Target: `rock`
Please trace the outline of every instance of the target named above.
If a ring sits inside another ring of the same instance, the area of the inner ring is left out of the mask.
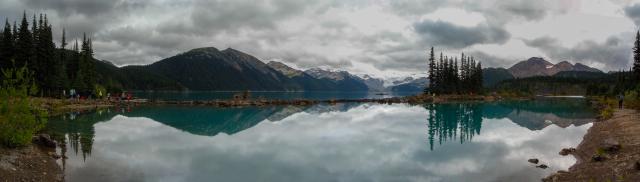
[[[534,164],[536,164],[540,161],[538,159],[534,158],[530,159],[527,161]]]
[[[548,168],[548,166],[544,164],[541,164],[535,167],[539,168],[544,169]]]
[[[52,158],[57,159],[61,158],[61,156],[54,152],[50,152],[48,153]]]
[[[574,148],[563,148],[559,153],[560,155],[565,156],[576,151],[576,149]]]
[[[602,144],[602,148],[605,152],[610,153],[614,153],[618,152],[621,148],[621,147],[620,143],[612,138],[608,138],[604,140]]]
[[[592,156],[592,161],[597,162],[604,161],[605,159],[605,157],[601,155],[597,154],[596,154]]]
[[[42,145],[46,147],[54,148],[58,145],[57,144],[54,140],[52,140],[48,134],[40,134],[38,135],[38,139],[37,141]]]
[[[570,173],[568,171],[564,170],[560,170],[556,172],[559,174],[566,173]]]

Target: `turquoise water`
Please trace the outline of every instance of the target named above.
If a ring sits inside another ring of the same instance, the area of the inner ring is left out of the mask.
[[[576,161],[573,157],[557,155],[560,148],[577,146],[593,121],[594,114],[581,99],[550,99],[548,100],[485,103],[463,103],[416,105],[349,104],[252,108],[164,107],[142,107],[109,109],[91,113],[72,113],[50,121],[46,129],[67,146],[57,150],[70,158],[60,161],[68,181],[537,181],[554,171],[566,169]],[[538,158],[551,168],[539,169],[526,161],[530,158]]]
[[[329,100],[327,99],[351,99],[374,98],[385,98],[399,96],[408,96],[417,94],[417,92],[401,92],[397,93],[385,92],[384,93],[380,92],[254,92],[251,93],[252,98],[281,99],[285,100],[298,99]],[[134,92],[135,97],[148,99],[173,100],[205,100],[228,99],[232,98],[234,94],[239,93],[240,92],[226,92],[204,91],[190,91],[188,92]]]

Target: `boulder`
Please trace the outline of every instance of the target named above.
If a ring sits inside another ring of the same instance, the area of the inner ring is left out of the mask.
[[[548,168],[548,166],[544,164],[541,164],[535,167],[539,168],[544,169]]]
[[[538,164],[539,160],[535,158],[531,158],[533,159],[529,159],[528,162],[535,164]]]
[[[57,146],[57,142],[51,139],[51,137],[47,134],[39,134],[37,140],[39,144],[46,147],[55,148]]]
[[[565,156],[572,153],[576,151],[576,149],[574,148],[563,148],[559,153],[560,155]]]

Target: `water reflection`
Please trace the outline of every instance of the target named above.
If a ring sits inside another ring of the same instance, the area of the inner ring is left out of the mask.
[[[418,106],[363,104],[349,104],[252,108],[164,107],[147,107],[108,109],[89,114],[78,113],[53,120],[47,126],[56,139],[67,145],[58,151],[70,157],[61,162],[69,181],[82,181],[99,178],[106,181],[209,181],[213,180],[234,181],[389,181],[468,181],[525,180],[538,179],[547,172],[528,167],[525,159],[536,157],[549,162],[552,171],[566,168],[574,162],[569,158],[560,158],[557,154],[558,148],[577,145],[593,117],[593,112],[580,100],[540,100],[535,102],[525,101],[514,102],[433,104]]]
[[[455,140],[456,136],[461,143],[471,140],[473,136],[480,133],[482,122],[482,108],[479,104],[473,103],[458,103],[454,104],[429,104],[424,107],[429,110],[428,125],[428,130],[430,149],[433,150],[434,144],[436,137],[439,145],[448,140]]]

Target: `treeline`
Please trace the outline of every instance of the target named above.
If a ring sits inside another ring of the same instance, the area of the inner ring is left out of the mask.
[[[96,73],[95,64],[93,60],[93,52],[91,39],[84,36],[80,46],[76,40],[71,51],[66,50],[67,43],[66,40],[65,30],[63,28],[61,42],[59,47],[53,42],[52,27],[47,18],[47,14],[40,14],[38,18],[34,13],[30,24],[27,19],[26,12],[25,12],[19,25],[14,21],[12,26],[6,18],[5,25],[0,37],[0,69],[17,68],[25,67],[32,71],[38,90],[38,95],[43,96],[62,96],[63,91],[72,88],[81,93],[89,94],[101,86],[96,84]]]
[[[444,56],[441,52],[439,59],[436,60],[433,46],[428,57],[429,73],[428,77],[430,81],[428,88],[425,89],[425,92],[439,94],[471,94],[480,93],[482,90],[482,83],[483,83],[481,62],[476,62],[473,57],[465,56],[463,52],[459,61],[457,57],[450,57]]]

